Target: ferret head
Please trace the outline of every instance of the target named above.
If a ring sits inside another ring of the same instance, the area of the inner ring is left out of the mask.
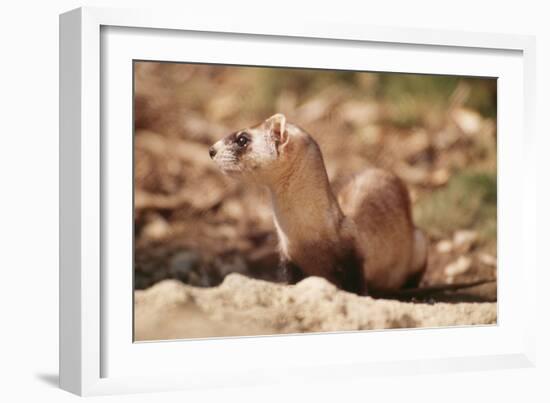
[[[209,150],[210,155],[221,171],[228,175],[250,180],[257,181],[268,184],[270,179],[277,176],[288,162],[288,155],[291,148],[289,145],[291,137],[295,137],[296,126],[287,124],[285,116],[279,113],[274,115],[258,125],[240,130],[228,135],[211,146]]]

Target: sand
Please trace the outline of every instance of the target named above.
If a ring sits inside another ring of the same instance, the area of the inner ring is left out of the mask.
[[[192,287],[176,280],[164,280],[145,290],[135,291],[135,341],[193,338],[283,334],[313,332],[353,331],[362,330],[496,324],[497,307],[495,302],[470,303],[415,303],[362,297],[340,290],[324,279],[316,277],[309,277],[295,285],[285,285],[254,279],[238,274],[229,274],[220,286],[209,288]]]

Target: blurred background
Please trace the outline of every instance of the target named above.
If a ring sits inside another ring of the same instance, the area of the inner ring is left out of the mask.
[[[226,66],[172,63],[134,62],[135,186],[135,289],[144,289],[165,278],[174,278],[195,286],[208,287],[218,285],[231,271],[266,280],[274,279],[278,260],[269,199],[264,189],[247,186],[223,176],[209,158],[208,147],[226,134],[257,123],[279,111],[312,135],[321,147],[331,182],[336,188],[350,175],[368,166],[378,166],[392,171],[404,180],[410,191],[416,224],[427,232],[431,243],[428,267],[422,285],[450,283],[496,278],[497,172],[496,137],[496,79],[428,75]],[[496,300],[496,288],[478,287],[462,298]]]

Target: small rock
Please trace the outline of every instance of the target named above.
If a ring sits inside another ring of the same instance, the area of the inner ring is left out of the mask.
[[[473,136],[475,134],[480,131],[483,121],[481,116],[475,111],[463,108],[453,110],[452,117],[459,128],[467,135]]]
[[[411,165],[403,161],[398,161],[394,168],[395,172],[406,182],[412,184],[419,185],[428,182],[430,178],[430,174],[427,168],[423,166],[417,166]]]
[[[208,281],[206,280],[205,282],[205,279],[203,275],[196,272],[190,272],[186,282],[190,285],[198,287],[203,287],[208,286]],[[207,284],[204,283],[206,282]]]
[[[211,287],[217,285],[221,283],[221,281],[217,276],[210,274],[212,273],[208,270],[202,270],[201,269],[198,283],[195,285],[202,287]]]
[[[166,237],[170,232],[170,226],[167,221],[160,216],[156,216],[156,217],[146,224],[142,230],[142,236],[154,240],[158,240]]]
[[[172,276],[186,283],[189,283],[192,275],[197,273],[200,263],[200,257],[198,253],[194,251],[183,251],[175,254],[170,261],[169,266],[169,270]]]
[[[436,244],[436,248],[437,252],[444,254],[449,253],[453,250],[453,242],[449,240],[441,240]]]
[[[215,230],[217,235],[222,238],[229,239],[236,239],[238,236],[238,231],[236,227],[231,225],[220,225],[215,228]]]
[[[248,269],[246,262],[240,255],[232,255],[234,256],[229,256],[222,259],[216,259],[214,264],[222,280],[226,276],[231,273],[235,273],[246,274]]]
[[[462,274],[466,272],[470,269],[472,261],[471,257],[461,256],[455,261],[447,265],[444,270],[446,275],[449,277],[454,277],[458,275]]]
[[[321,96],[316,96],[302,104],[298,110],[297,113],[302,121],[313,122],[322,119],[323,117],[327,116],[327,112],[331,105],[333,101],[333,97]]]
[[[495,257],[490,254],[486,253],[482,253],[478,255],[478,257],[480,262],[488,266],[496,267],[497,263],[497,261],[496,257]]]
[[[382,131],[380,127],[376,125],[369,125],[360,130],[360,135],[361,139],[365,141],[368,145],[374,145],[379,143],[382,139]]]
[[[380,109],[377,103],[369,103],[362,101],[349,101],[340,106],[339,111],[341,118],[345,121],[357,127],[363,127],[376,120],[380,113]]]
[[[213,97],[211,101],[207,104],[207,108],[208,116],[214,121],[220,121],[224,119],[237,113],[236,109],[239,105],[238,98],[237,94],[229,93],[231,94],[220,95],[216,97]]]
[[[469,251],[473,245],[477,240],[477,232],[469,230],[459,230],[454,233],[453,242],[456,250],[462,253]]]
[[[234,220],[238,220],[242,219],[244,211],[243,205],[239,200],[235,199],[229,199],[223,203],[222,210],[222,214],[228,219]]]
[[[450,177],[450,173],[447,169],[441,168],[443,169],[438,169],[432,173],[431,178],[431,184],[435,186],[441,186],[447,183]]]
[[[430,140],[428,134],[425,130],[416,130],[407,136],[406,143],[406,155],[410,158],[418,155],[422,153],[427,151],[430,145]]]
[[[435,146],[435,148],[439,150],[443,150],[447,149],[457,142],[461,134],[458,130],[450,128],[445,129],[440,131],[436,133],[431,143]]]

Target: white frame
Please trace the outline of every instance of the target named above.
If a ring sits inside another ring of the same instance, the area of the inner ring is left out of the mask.
[[[518,133],[523,142],[523,154],[518,157],[523,165],[523,179],[534,171],[534,163],[527,158],[533,150],[534,56],[534,39],[527,36],[420,30],[400,28],[379,28],[286,20],[284,27],[274,22],[247,20],[246,24],[234,18],[217,20],[140,10],[117,10],[85,8],[63,14],[60,19],[60,340],[60,383],[62,388],[81,395],[189,388],[232,384],[237,385],[286,381],[291,382],[296,373],[304,377],[303,367],[285,367],[284,376],[277,372],[230,374],[221,370],[200,379],[174,375],[140,377],[130,376],[102,377],[102,354],[106,344],[100,325],[106,313],[100,278],[104,256],[101,252],[100,213],[102,181],[104,158],[101,154],[100,135],[102,128],[100,120],[100,27],[107,26],[172,29],[203,32],[219,32],[299,38],[315,38],[378,42],[389,44],[415,44],[465,48],[522,51],[524,96],[523,109],[524,134]],[[479,351],[452,357],[424,357],[403,361],[372,362],[359,357],[354,362],[312,361],[306,373],[309,379],[335,379],[334,369],[338,369],[339,378],[385,373],[392,374],[530,366],[534,365],[534,321],[529,317],[522,327],[514,330],[526,335],[521,346],[508,347],[500,353]],[[534,242],[523,237],[523,288],[515,291],[526,301],[525,306],[534,307],[535,273]],[[520,205],[523,212],[522,233],[535,233],[534,201],[535,183],[524,179]],[[228,340],[208,340],[209,346],[220,350]],[[258,338],[247,338],[240,342],[259,348]],[[295,343],[308,344],[308,336],[292,336]],[[386,333],[386,337],[398,338],[399,331]],[[451,329],[462,337],[468,337],[461,329]],[[352,338],[364,338],[364,333],[355,333]],[[491,328],[487,328],[487,337],[491,337]]]

